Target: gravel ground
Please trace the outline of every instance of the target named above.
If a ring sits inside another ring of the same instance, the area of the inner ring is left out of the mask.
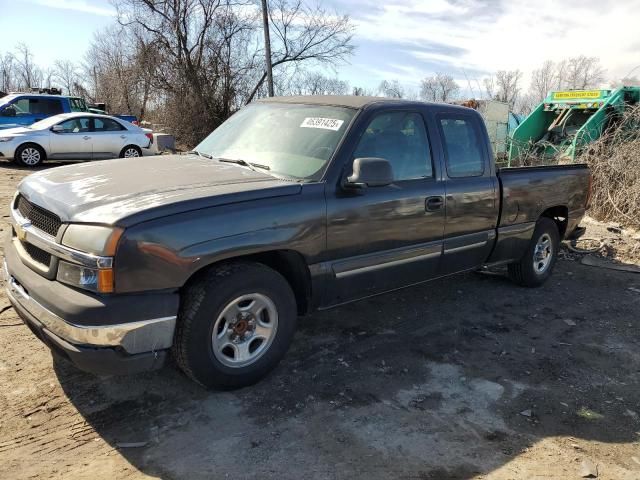
[[[97,377],[77,371],[63,360],[56,360],[18,319],[3,294],[0,300],[0,410],[0,478],[95,479],[183,478],[372,479],[562,479],[581,478],[584,461],[600,479],[640,479],[640,334],[637,329],[640,309],[640,275],[586,266],[566,256],[558,262],[553,278],[541,289],[525,289],[514,286],[501,275],[466,274],[445,279],[302,318],[290,352],[272,375],[253,387],[233,392],[207,392],[187,380],[172,364],[158,372],[128,377]],[[6,206],[20,179],[30,172],[0,162],[0,203]],[[0,228],[6,235],[8,216],[5,208]]]

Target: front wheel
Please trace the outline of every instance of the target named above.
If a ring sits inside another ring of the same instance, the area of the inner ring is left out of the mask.
[[[287,281],[277,272],[259,263],[239,262],[224,265],[211,269],[185,289],[179,315],[173,351],[177,363],[188,377],[207,388],[237,388],[253,384],[262,378],[277,365],[288,349],[294,333],[297,316],[295,297]]]
[[[537,223],[530,244],[521,260],[508,265],[508,273],[511,280],[520,285],[528,287],[537,287],[542,285],[551,275],[558,257],[560,239],[558,229],[556,223],[552,220],[548,218],[540,218]]]
[[[38,166],[43,162],[45,157],[45,153],[43,149],[39,146],[35,144],[26,144],[22,145],[16,149],[14,158],[23,166],[32,168]]]

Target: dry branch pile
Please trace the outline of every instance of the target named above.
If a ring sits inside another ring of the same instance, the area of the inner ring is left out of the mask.
[[[588,149],[577,160],[589,164],[593,177],[593,185],[590,215],[599,220],[618,222],[626,226],[634,228],[640,227],[640,107],[629,109],[616,121],[607,130],[601,138],[589,145]]]

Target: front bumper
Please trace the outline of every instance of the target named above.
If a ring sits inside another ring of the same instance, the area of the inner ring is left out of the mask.
[[[15,156],[15,152],[18,146],[18,142],[14,139],[14,140],[7,142],[0,142],[0,158],[13,159]],[[2,130],[0,130],[0,138],[2,135]]]
[[[164,363],[168,348],[172,345],[178,305],[177,294],[159,293],[100,296],[72,288],[55,281],[45,278],[22,261],[15,244],[18,239],[10,238],[5,247],[4,275],[6,280],[6,295],[18,314],[37,337],[53,350],[69,360],[82,370],[103,374],[123,374],[158,368]]]

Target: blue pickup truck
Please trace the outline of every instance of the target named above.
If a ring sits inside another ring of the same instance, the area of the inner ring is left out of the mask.
[[[0,129],[4,129],[30,125],[50,116],[64,113],[77,112],[91,112],[83,98],[51,94],[29,93],[13,93],[0,98]],[[129,115],[114,115],[132,123],[137,123],[136,117]]]

